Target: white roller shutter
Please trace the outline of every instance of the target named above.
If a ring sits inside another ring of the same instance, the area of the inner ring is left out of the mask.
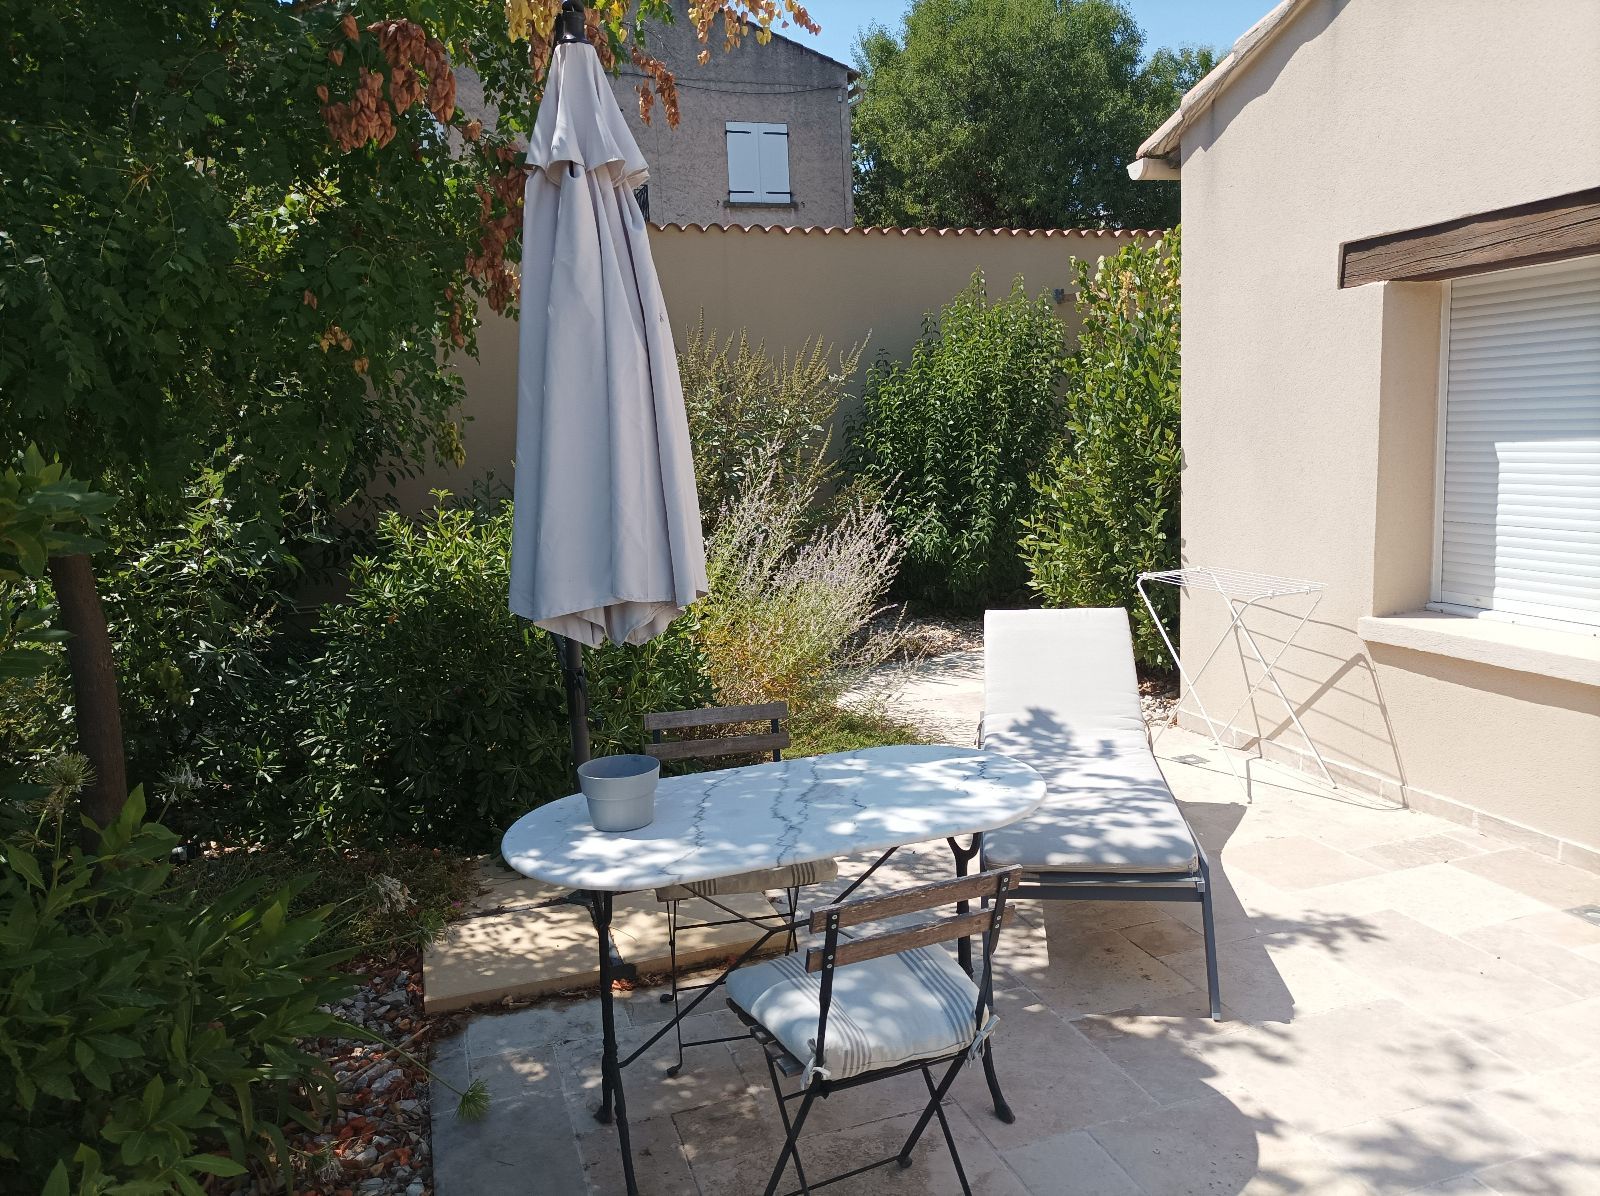
[[[1447,332],[1440,550],[1437,600],[1444,605],[1600,628],[1600,255],[1454,280],[1451,286]]]

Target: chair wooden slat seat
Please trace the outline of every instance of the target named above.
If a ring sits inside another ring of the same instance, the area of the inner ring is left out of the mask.
[[[885,895],[838,903],[812,911],[808,929],[823,937],[820,945],[735,971],[726,981],[727,1003],[763,1047],[786,1139],[765,1191],[773,1196],[791,1160],[804,1192],[891,1163],[910,1166],[913,1149],[926,1127],[937,1118],[964,1194],[972,1194],[942,1103],[963,1066],[984,1052],[994,1027],[991,961],[999,935],[1011,912],[1006,900],[1020,880],[1020,870],[1010,867]],[[800,1156],[801,1132],[815,1099],[915,1071],[922,1073],[929,1100],[898,1153],[822,1180],[807,1179]],[[955,904],[957,914],[907,926],[846,936],[847,928],[918,914]],[[983,945],[982,967],[973,978],[943,945],[976,937]],[[785,1094],[779,1076],[803,1078],[799,1090]],[[965,913],[969,901],[980,901],[982,909]],[[792,1118],[787,1105],[800,1102]],[[945,1068],[936,1081],[933,1066]]]

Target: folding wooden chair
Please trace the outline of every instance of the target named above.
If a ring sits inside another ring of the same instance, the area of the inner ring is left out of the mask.
[[[835,861],[821,861],[773,869],[766,869],[656,890],[656,898],[667,905],[671,990],[661,1001],[673,1004],[678,1057],[667,1073],[676,1076],[683,1066],[683,1048],[725,1041],[729,1039],[682,1040],[682,992],[698,992],[690,1010],[726,979],[731,967],[708,984],[679,985],[677,951],[679,931],[709,928],[744,923],[763,931],[763,937],[732,966],[736,967],[777,934],[789,935],[788,950],[794,950],[793,924],[801,886],[831,882],[839,875]],[[717,759],[768,753],[777,762],[791,740],[783,725],[789,714],[785,701],[757,705],[649,713],[643,725],[652,738],[645,751],[662,762]],[[784,889],[788,912],[753,916],[740,912],[721,899],[766,891]],[[768,722],[767,732],[726,735],[719,738],[666,738],[665,731]],[[682,901],[699,898],[728,916],[699,922],[683,922],[679,914]]]
[[[792,1196],[895,1162],[910,1167],[914,1148],[931,1120],[937,1117],[964,1194],[972,1193],[941,1104],[964,1065],[982,1053],[994,1028],[991,960],[1001,928],[1011,919],[1007,899],[1019,883],[1020,869],[1009,867],[884,895],[828,905],[810,913],[809,930],[823,936],[820,946],[737,970],[727,979],[727,1002],[763,1047],[786,1139],[765,1191],[774,1196],[791,1158],[800,1186]],[[819,1181],[806,1180],[797,1142],[812,1106],[819,1097],[914,1071],[922,1072],[930,1099],[899,1153]],[[984,907],[899,929],[842,937],[849,927],[979,899]],[[981,935],[984,958],[976,982],[940,944]],[[785,1095],[779,1076],[802,1077],[802,1087]],[[792,1118],[787,1105],[800,1101]]]

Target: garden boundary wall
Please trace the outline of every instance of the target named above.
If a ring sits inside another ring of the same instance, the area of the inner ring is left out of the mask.
[[[1068,337],[1076,339],[1075,260],[1098,260],[1133,242],[1147,243],[1160,239],[1159,230],[813,228],[658,225],[651,228],[652,247],[674,333],[679,339],[702,318],[722,339],[743,329],[776,357],[818,337],[842,351],[864,340],[868,344],[851,391],[857,396],[867,364],[882,358],[907,359],[927,317],[961,291],[976,270],[984,273],[991,300],[1006,294],[1020,275],[1029,294],[1049,293]],[[466,386],[464,442],[467,462],[459,469],[434,466],[396,486],[395,496],[405,510],[426,507],[431,489],[444,488],[461,495],[486,478],[509,486],[515,438],[517,327],[512,321],[485,311],[478,332],[480,358],[460,360],[459,370]]]

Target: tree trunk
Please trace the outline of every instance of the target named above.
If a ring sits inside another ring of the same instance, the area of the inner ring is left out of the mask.
[[[91,560],[86,554],[51,557],[48,566],[64,629],[70,633],[67,648],[74,695],[76,727],[81,750],[93,767],[94,779],[81,795],[82,812],[102,828],[112,822],[121,811],[127,797],[126,772],[115,667],[105,614],[98,595]]]

